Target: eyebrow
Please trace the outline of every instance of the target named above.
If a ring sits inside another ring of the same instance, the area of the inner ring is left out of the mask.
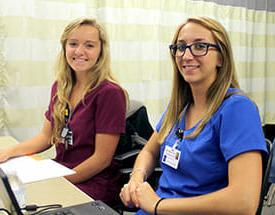
[[[196,38],[196,39],[192,41],[192,43],[197,42],[205,41],[207,39],[201,38]],[[182,39],[178,40],[177,41],[177,42],[184,43],[186,43],[186,41]]]
[[[100,41],[101,40],[95,41],[91,40],[88,40],[84,42],[87,43],[96,43]],[[77,41],[78,42],[80,40],[76,39],[68,39],[68,41]]]

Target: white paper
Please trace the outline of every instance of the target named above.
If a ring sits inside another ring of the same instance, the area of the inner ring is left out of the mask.
[[[23,183],[28,183],[47,179],[52,178],[73,174],[76,172],[50,159],[38,160],[31,158],[33,157],[25,156],[21,156],[23,157],[13,158],[5,162],[0,164],[0,166],[6,174],[15,173],[17,174],[20,179]]]

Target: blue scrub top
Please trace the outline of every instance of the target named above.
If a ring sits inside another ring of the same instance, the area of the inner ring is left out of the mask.
[[[163,156],[164,150],[167,145],[172,147],[178,139],[175,131],[179,128],[184,130],[184,135],[187,135],[194,131],[198,124],[191,129],[185,130],[185,111],[180,122],[175,125],[161,146],[160,151],[160,163],[163,173],[160,178],[157,193],[161,198],[172,198],[189,197],[201,195],[213,192],[222,189],[228,185],[228,164],[229,160],[242,153],[255,150],[267,153],[264,135],[258,110],[256,106],[250,99],[243,95],[238,94],[234,94],[225,99],[217,111],[206,124],[200,134],[195,139],[182,139],[177,147],[181,152],[179,164],[177,170],[161,162]],[[163,116],[155,128],[159,132],[162,122]],[[137,214],[147,214],[140,210]],[[234,90],[229,88],[229,92]]]

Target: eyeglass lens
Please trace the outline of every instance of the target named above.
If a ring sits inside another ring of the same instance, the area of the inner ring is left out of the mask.
[[[192,55],[195,56],[202,56],[207,54],[208,50],[208,46],[206,44],[198,43],[194,43],[196,44],[186,45],[181,44],[176,46],[175,56],[180,57],[184,55],[186,51],[186,49],[189,49]]]

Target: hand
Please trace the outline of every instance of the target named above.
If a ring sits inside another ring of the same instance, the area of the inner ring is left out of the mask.
[[[124,205],[128,207],[132,207],[133,206],[138,207],[136,194],[136,190],[139,185],[143,183],[142,182],[135,180],[131,179],[128,184],[125,184],[121,190],[120,195],[120,197]]]
[[[139,203],[135,206],[141,208],[151,214],[155,213],[154,212],[154,208],[156,203],[160,198],[155,192],[148,182],[144,182],[138,186],[135,192],[136,193],[135,195],[137,199],[137,203]]]
[[[9,150],[0,150],[0,163],[7,161],[10,157],[10,155],[8,151]]]

